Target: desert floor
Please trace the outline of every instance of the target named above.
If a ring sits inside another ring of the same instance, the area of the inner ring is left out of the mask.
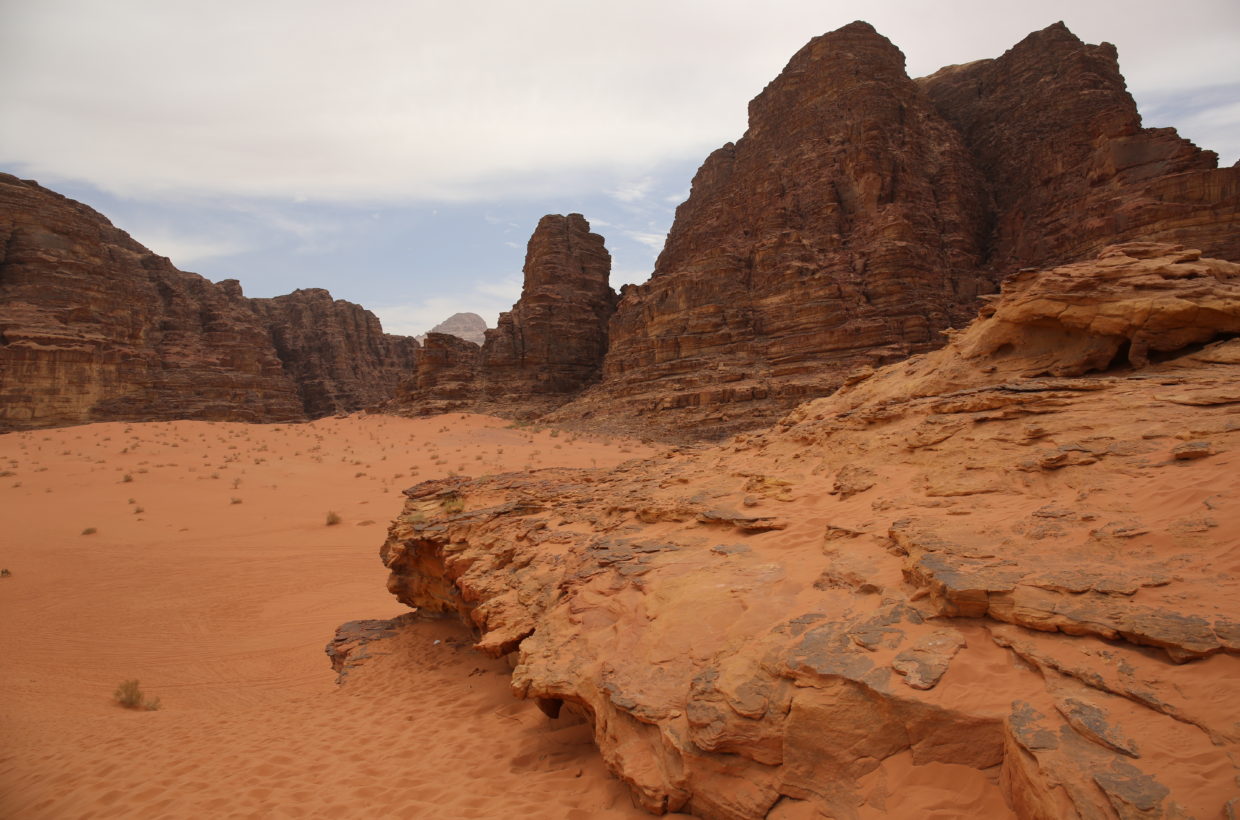
[[[385,591],[386,571],[376,556],[388,522],[400,511],[404,487],[453,472],[474,475],[548,466],[609,466],[652,451],[639,443],[517,428],[500,419],[460,414],[421,419],[358,415],[290,426],[199,422],[106,424],[0,435],[0,565],[12,574],[0,580],[0,691],[0,816],[28,818],[284,817],[553,818],[640,818],[623,785],[609,776],[584,726],[550,721],[533,705],[510,696],[507,666],[474,653],[463,630],[447,622],[421,622],[338,687],[323,650],[339,622],[392,617],[406,610]],[[125,679],[138,679],[145,693],[162,701],[158,711],[125,710],[112,700],[113,690]]]

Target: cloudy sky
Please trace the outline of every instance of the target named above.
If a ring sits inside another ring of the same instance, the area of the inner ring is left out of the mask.
[[[710,150],[744,133],[746,105],[808,39],[857,19],[867,19],[904,51],[912,77],[949,64],[996,56],[1034,30],[1063,19],[1082,40],[1112,42],[1148,126],[1172,125],[1230,165],[1240,157],[1240,6],[1235,0],[1081,0],[1040,2],[879,0],[629,0],[617,4],[582,0],[475,0],[470,4],[427,0],[37,0],[0,0],[0,167],[92,205],[148,247],[213,280],[238,277],[250,296],[273,296],[300,287],[322,287],[376,311],[390,332],[419,333],[457,310],[477,311],[490,323],[518,297],[525,243],[541,214],[582,212],[604,236],[614,259],[613,285],[645,280],[694,171]]]

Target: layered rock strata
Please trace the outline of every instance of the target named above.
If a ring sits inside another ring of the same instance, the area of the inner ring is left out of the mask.
[[[1240,168],[1216,169],[1217,158],[1166,129],[1143,129],[1110,45],[1086,46],[1060,23],[1031,35],[1000,58],[948,68],[920,81],[908,79],[900,50],[862,22],[813,39],[750,105],[746,135],[711,154],[695,176],[689,199],[681,205],[649,283],[627,289],[613,321],[603,384],[557,415],[564,420],[602,411],[636,417],[649,426],[720,434],[768,421],[804,398],[829,393],[856,367],[875,366],[944,344],[943,329],[962,325],[976,311],[976,297],[1017,269],[1086,259],[1108,243],[1139,238],[1184,243],[1219,257],[1240,260]]]
[[[109,420],[145,420],[187,418],[275,422],[359,408],[390,394],[401,377],[412,370],[413,341],[383,334],[375,316],[355,305],[330,298],[325,291],[303,291],[269,300],[247,300],[234,279],[215,284],[198,275],[177,270],[168,259],[153,254],[93,210],[31,182],[0,174],[0,429],[18,429]]]
[[[1079,40],[1061,22],[1029,36],[1000,57],[947,68],[918,81],[941,116],[958,130],[985,182],[992,205],[987,264],[999,273],[1086,258],[1108,244],[1136,239],[1181,243],[1218,258],[1240,260],[1240,168],[1217,168],[1218,156],[1180,137],[1173,128],[1142,128],[1141,118],[1119,70],[1116,49],[1111,44],[1089,45]]]
[[[289,294],[267,299],[250,299],[249,304],[269,330],[271,341],[286,373],[294,382],[306,414],[314,417],[376,405],[391,398],[397,385],[414,370],[417,342],[412,338],[384,333],[379,319],[371,312],[356,304],[333,298],[327,290],[315,288],[297,290]]]
[[[527,415],[554,408],[599,379],[608,344],[608,325],[618,298],[609,284],[611,259],[602,236],[595,234],[581,214],[543,216],[527,245],[522,294],[511,310],[500,315],[496,328],[487,329],[481,349],[460,340],[433,339],[444,334],[428,334],[423,356],[434,360],[419,366],[417,378],[404,385],[392,406],[403,412],[429,413],[468,408],[510,415]]]
[[[581,214],[543,216],[529,241],[524,267],[522,295],[511,311],[500,315],[496,328],[487,330],[480,363],[484,392],[494,398],[571,394],[598,380],[608,345],[608,322],[615,310],[617,298],[609,283],[611,260],[602,236],[590,232],[590,225]]]
[[[481,348],[476,344],[451,334],[432,332],[427,334],[418,354],[415,375],[398,385],[392,407],[422,414],[434,414],[475,408],[480,401],[479,368]]]
[[[651,812],[684,811],[705,818],[928,816],[1063,818],[1225,816],[1240,768],[1240,712],[1227,684],[1240,674],[1240,573],[1233,534],[1240,531],[1240,266],[1178,247],[1144,243],[1108,249],[1096,260],[1013,277],[981,318],[939,350],[881,369],[829,398],[805,404],[770,431],[601,471],[554,470],[423,483],[406,491],[409,500],[382,550],[392,593],[423,612],[453,613],[476,629],[481,651],[514,657],[513,693],[589,721],[608,765]]]

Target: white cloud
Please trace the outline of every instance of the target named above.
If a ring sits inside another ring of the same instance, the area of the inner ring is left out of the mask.
[[[662,250],[666,239],[666,234],[662,233],[655,233],[630,230],[626,230],[622,233],[629,238],[656,251]]]
[[[26,174],[77,179],[129,196],[182,193],[361,202],[429,200],[456,201],[579,193],[605,170],[612,180],[639,179],[614,189],[619,197],[644,197],[642,169],[676,158],[698,157],[744,131],[746,104],[809,38],[858,18],[868,19],[907,53],[911,74],[929,73],[944,64],[997,55],[1028,33],[1063,18],[1082,38],[1116,42],[1133,92],[1181,89],[1240,74],[1240,5],[1231,0],[1180,0],[1170,26],[1165,2],[1052,0],[1022,5],[960,0],[949,14],[925,2],[773,0],[756,16],[749,0],[633,0],[619,5],[550,0],[456,4],[377,0],[345,7],[336,0],[272,0],[204,5],[176,0],[42,0],[6,4],[0,35],[0,161]]]
[[[236,239],[200,237],[145,231],[141,235],[141,243],[157,254],[170,258],[175,266],[191,271],[193,266],[205,260],[241,254],[254,250],[254,247]]]
[[[644,200],[655,186],[656,180],[651,177],[645,177],[639,180],[625,182],[608,192],[613,198],[623,203],[636,203]]]
[[[483,317],[489,327],[495,327],[499,313],[509,310],[519,297],[521,290],[521,277],[507,276],[502,278],[476,283],[471,290],[460,294],[433,296],[413,303],[366,306],[379,317],[385,332],[403,335],[418,335],[426,332],[455,313],[464,312],[476,313]]]

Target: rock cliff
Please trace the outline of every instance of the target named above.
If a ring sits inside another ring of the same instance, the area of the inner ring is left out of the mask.
[[[267,299],[251,299],[249,304],[270,331],[271,341],[287,375],[294,381],[306,413],[314,417],[376,405],[390,398],[397,384],[413,373],[417,343],[413,338],[385,334],[377,317],[359,305],[334,298],[324,289],[299,289],[290,294]]]
[[[828,398],[804,404],[772,429],[603,471],[552,470],[417,484],[382,550],[392,593],[422,611],[455,614],[478,631],[478,648],[496,656],[514,652],[513,691],[556,715],[588,721],[608,764],[650,812],[687,811],[705,819],[956,816],[1041,818],[1218,817],[1235,810],[1240,711],[1227,683],[1240,675],[1240,575],[1234,533],[1240,532],[1240,391],[1240,266],[1176,246],[1141,243],[1106,249],[1095,259],[1011,277],[980,318],[941,349],[884,368]]]
[[[397,412],[432,413],[469,408],[486,412],[527,416],[558,406],[600,378],[603,360],[608,348],[608,322],[614,312],[617,298],[609,283],[611,260],[602,236],[595,234],[581,214],[542,216],[527,245],[522,295],[509,312],[501,313],[496,328],[487,329],[482,347],[434,333],[428,335],[416,378],[405,384],[389,407]]]
[[[609,283],[611,260],[602,236],[590,232],[590,226],[581,214],[543,216],[527,245],[522,295],[511,311],[500,315],[496,328],[487,330],[480,363],[484,391],[489,398],[498,399],[570,394],[599,379],[603,358],[608,348],[608,322],[614,312],[617,298]]]
[[[214,284],[198,275],[177,270],[168,259],[154,255],[93,210],[33,183],[0,173],[0,429],[18,429],[109,420],[147,420],[185,418],[255,421],[289,420],[360,407],[393,390],[400,377],[411,370],[413,342],[383,335],[374,316],[355,305],[330,299],[325,292],[302,292],[271,300],[247,300],[234,280]]]
[[[1214,153],[1200,150],[1168,129],[1143,129],[1110,45],[1086,46],[1060,23],[1035,33],[998,58],[948,68],[917,82],[907,77],[900,51],[864,22],[813,39],[750,105],[746,135],[713,153],[697,172],[688,201],[681,205],[649,283],[627,289],[612,323],[603,384],[554,416],[563,420],[601,412],[638,418],[650,427],[719,434],[768,422],[802,399],[831,392],[854,368],[879,365],[944,344],[943,329],[962,324],[976,312],[977,298],[1015,270],[1087,258],[1111,242],[1140,239],[1186,243],[1221,258],[1240,259],[1240,168],[1217,169]]]
[[[479,376],[479,363],[481,348],[476,344],[451,334],[430,332],[418,352],[416,374],[402,382],[397,389],[391,408],[427,415],[475,408],[480,399]]]

